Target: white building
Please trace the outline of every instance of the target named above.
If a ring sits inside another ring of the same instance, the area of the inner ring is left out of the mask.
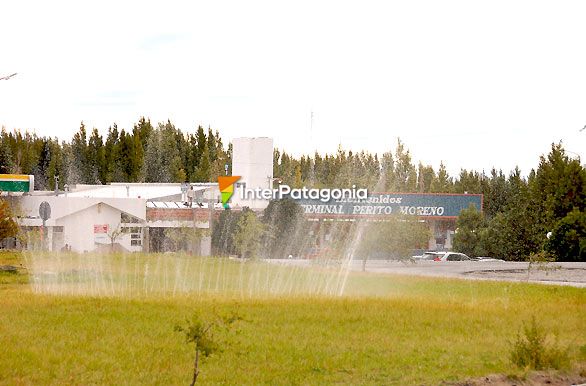
[[[218,188],[215,183],[186,185],[180,184],[158,184],[117,183],[109,185],[80,185],[72,187],[71,191],[58,193],[39,191],[18,197],[18,211],[19,224],[26,230],[39,230],[37,238],[29,239],[28,248],[37,248],[41,243],[42,248],[56,251],[67,249],[78,252],[108,249],[127,251],[149,251],[153,245],[155,250],[162,251],[177,247],[164,245],[170,233],[164,231],[170,229],[181,229],[184,233],[176,236],[190,239],[191,244],[188,249],[203,254],[209,254],[211,242],[209,232],[201,231],[209,229],[213,209],[220,209]],[[50,217],[44,222],[45,230],[41,231],[43,223],[39,208],[44,201],[50,206]],[[190,237],[189,229],[194,230],[193,234],[198,236]],[[163,237],[163,241],[151,239]]]
[[[109,185],[77,185],[67,188],[65,192],[39,191],[12,194],[10,198],[18,203],[18,221],[28,235],[27,248],[41,248],[55,251],[66,250],[81,252],[100,250],[143,251],[164,251],[182,249],[208,256],[211,252],[211,219],[223,210],[217,182],[208,183],[181,184],[177,183],[113,183]],[[237,138],[233,140],[232,175],[241,176],[231,200],[231,207],[237,210],[247,206],[259,211],[268,205],[268,200],[242,200],[239,195],[242,188],[272,188],[273,176],[273,139],[264,137],[256,138]],[[44,222],[39,210],[42,203],[50,208],[50,215]]]
[[[232,176],[241,176],[240,180],[236,183],[236,189],[231,201],[232,207],[249,207],[253,209],[264,209],[268,204],[269,200],[257,199],[242,199],[241,194],[243,188],[250,189],[273,189],[273,142],[272,138],[264,137],[257,137],[255,138],[236,138],[232,141],[233,147]]]

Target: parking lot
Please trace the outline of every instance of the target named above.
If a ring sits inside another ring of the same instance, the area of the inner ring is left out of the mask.
[[[368,260],[365,268],[367,272],[439,277],[484,280],[520,281],[548,284],[567,285],[586,288],[586,263],[581,262],[575,263],[559,262],[544,264],[532,264],[529,270],[529,263],[525,262],[477,261],[448,261],[444,262],[426,261],[420,261],[414,262],[406,261]],[[316,264],[316,260],[298,259],[284,259],[271,261],[294,265],[308,266]],[[364,268],[362,260],[355,260],[350,263],[350,269],[354,271],[360,271]]]
[[[533,264],[528,271],[529,263],[525,262],[480,262],[472,261],[440,262],[428,261],[415,263],[390,261],[367,261],[366,271],[441,277],[448,277],[487,280],[524,281],[552,284],[572,285],[578,287],[586,287],[586,263],[564,263]],[[361,270],[363,265],[361,261],[351,263],[352,270]]]

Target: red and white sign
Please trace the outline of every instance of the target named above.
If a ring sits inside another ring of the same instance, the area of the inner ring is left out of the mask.
[[[103,233],[107,233],[108,231],[108,224],[101,224],[99,225],[94,225],[94,234]]]

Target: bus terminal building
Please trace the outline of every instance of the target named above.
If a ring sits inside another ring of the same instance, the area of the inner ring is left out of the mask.
[[[211,232],[214,221],[225,208],[217,180],[206,183],[114,183],[107,185],[73,185],[61,191],[34,191],[34,176],[12,175],[0,175],[0,190],[14,202],[18,222],[23,230],[33,236],[23,247],[53,250],[67,250],[82,252],[113,249],[132,252],[163,252],[181,249],[205,256],[211,253]],[[475,194],[368,192],[362,189],[364,194],[339,197],[291,197],[301,206],[307,220],[308,233],[320,228],[321,235],[337,221],[384,221],[396,214],[415,216],[429,226],[431,236],[426,247],[430,250],[451,250],[458,216],[463,209],[473,206],[482,212],[483,196]],[[261,215],[270,200],[241,194],[246,190],[275,191],[283,186],[273,186],[273,143],[270,137],[235,138],[233,142],[232,175],[238,177],[229,202],[230,210],[237,211],[247,207]],[[182,237],[190,240],[181,242]]]
[[[478,211],[482,211],[483,205],[483,196],[479,194],[422,193],[386,193],[369,193],[365,199],[354,200],[350,199],[331,200],[327,202],[319,200],[303,200],[299,201],[308,220],[317,222],[324,221],[355,221],[359,220],[374,221],[384,221],[395,214],[417,216],[419,220],[426,223],[429,227],[431,236],[428,242],[427,249],[432,250],[451,250],[456,227],[456,221],[460,213],[464,209],[474,206]]]

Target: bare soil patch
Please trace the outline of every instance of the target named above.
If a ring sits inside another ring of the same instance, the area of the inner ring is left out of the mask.
[[[487,385],[496,386],[542,386],[540,385],[555,386],[586,385],[586,370],[583,369],[572,373],[544,372],[533,372],[523,377],[519,377],[499,374],[453,383],[444,383],[443,386],[483,386]]]

